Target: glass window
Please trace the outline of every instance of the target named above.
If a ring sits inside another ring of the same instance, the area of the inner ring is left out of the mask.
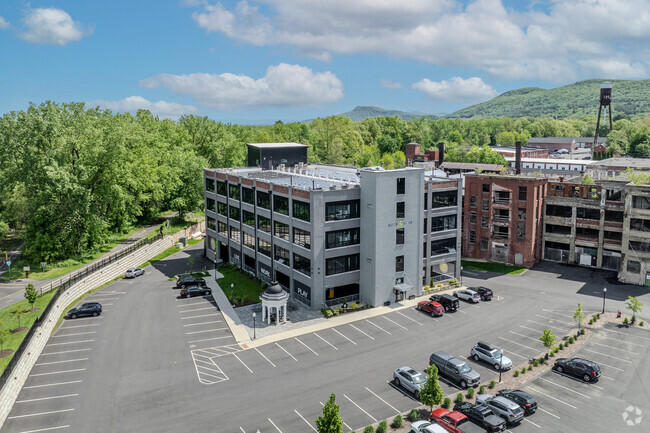
[[[518,208],[518,220],[523,221],[527,220],[526,219],[526,209],[524,208]]]
[[[527,187],[525,186],[519,186],[518,195],[518,200],[521,201],[526,201],[527,191]]]
[[[489,211],[489,199],[482,199],[482,211]]]
[[[238,243],[242,242],[241,241],[241,233],[239,228],[231,226],[230,229],[230,238],[234,241]]]
[[[293,210],[293,217],[305,221],[310,222],[310,203],[297,200],[292,200]]]
[[[444,191],[442,192],[432,192],[432,208],[437,208],[453,206],[457,206],[457,191]]]
[[[256,226],[255,225],[255,215],[252,213],[245,210],[242,210],[243,223],[252,227]]]
[[[326,203],[326,221],[341,220],[355,218],[359,218],[360,214],[360,200],[354,200],[350,201],[333,202]]]
[[[271,244],[268,242],[264,240],[258,238],[257,240],[258,244],[258,252],[266,256],[271,257]]]
[[[399,202],[397,203],[396,204],[396,218],[405,218],[405,202]]]
[[[469,242],[472,246],[473,245],[476,243],[476,232],[473,230],[472,229],[469,233]]]
[[[270,197],[268,192],[257,191],[257,206],[265,209],[269,209],[270,211]]]
[[[293,243],[297,245],[301,246],[307,249],[310,249],[310,232],[294,227],[293,230]]]
[[[207,218],[207,225],[208,229],[215,230],[216,232],[216,221],[214,218],[208,217]]]
[[[520,238],[524,238],[525,236],[525,223],[518,223],[517,226],[517,237]]]
[[[290,241],[289,229],[289,225],[279,222],[275,221],[274,224],[274,236],[283,239],[287,241]]]
[[[627,264],[627,271],[631,273],[636,273],[636,274],[640,273],[640,262],[636,261],[628,261]]]
[[[423,223],[424,230],[422,231],[425,233],[427,233],[427,226],[428,228],[427,224],[428,220],[427,218],[424,218]]]
[[[274,245],[274,259],[280,263],[287,265],[285,266],[290,266],[290,255],[289,251],[284,248],[280,247],[276,245],[275,247]]]
[[[396,245],[402,245],[404,244],[404,240],[405,234],[404,228],[397,228],[396,231]]]
[[[405,178],[398,178],[397,181],[397,188],[396,193],[399,194],[405,194]]]
[[[254,192],[251,188],[242,187],[242,201],[249,204],[254,205]]]
[[[227,204],[219,202],[217,204],[217,210],[218,214],[225,216],[229,215],[228,214]]]
[[[424,208],[425,210],[428,209],[428,194],[426,191],[424,194]]]
[[[403,272],[404,270],[404,256],[397,256],[395,259],[395,272]]]
[[[481,237],[480,242],[480,250],[483,251],[487,251],[488,247],[488,238],[486,237]]]
[[[230,206],[229,207],[230,218],[237,221],[240,221],[240,210],[238,207]]]
[[[427,244],[425,241],[423,244],[423,257],[426,258],[427,256]]]
[[[205,186],[206,190],[211,192],[215,192],[215,180],[211,178],[205,178]]]
[[[469,217],[469,223],[472,224],[476,224],[476,212],[470,212]]]
[[[359,244],[359,240],[360,228],[352,228],[348,229],[328,232],[326,234],[326,249],[346,246]]]
[[[472,208],[476,208],[477,206],[477,196],[475,195],[471,195],[470,198],[470,207]]]
[[[310,259],[304,257],[294,253],[293,258],[294,262],[293,265],[293,269],[306,275],[311,276],[311,264]]]
[[[432,218],[431,231],[433,232],[445,230],[456,229],[456,215],[447,215],[449,216],[434,217]],[[470,223],[471,221],[471,212],[470,214]]]
[[[258,229],[267,233],[271,233],[271,220],[268,218],[258,215],[257,220],[258,218]]]
[[[456,238],[448,238],[450,239],[435,240],[431,242],[431,252],[432,256],[435,255],[450,253],[456,252]]]
[[[225,223],[219,221],[218,224],[218,233],[224,236],[226,236],[228,235],[228,231],[227,226]]]
[[[359,269],[359,254],[354,254],[352,255],[344,256],[332,258],[326,260],[326,275],[332,275],[352,271]]]
[[[229,197],[232,199],[239,200],[240,196],[240,188],[238,184],[230,184],[229,187]]]
[[[481,216],[481,226],[482,228],[486,228],[488,227],[489,219],[487,216]]]
[[[490,184],[484,184],[486,183],[482,184],[482,192],[485,193],[489,193],[490,189]]]
[[[212,211],[215,212],[216,210],[216,204],[215,200],[210,198],[206,198],[206,210]]]
[[[273,199],[273,203],[274,211],[285,215],[289,215],[289,199],[286,197],[279,196],[274,194]]]
[[[255,237],[251,234],[245,231],[243,231],[243,244],[248,247],[252,249],[255,249]]]
[[[222,181],[217,181],[217,194],[219,195],[226,196],[227,189],[226,184],[226,182]]]

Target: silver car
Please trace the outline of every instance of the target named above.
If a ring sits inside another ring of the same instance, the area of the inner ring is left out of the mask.
[[[128,268],[125,274],[125,278],[134,278],[140,275],[142,275],[144,274],[144,270],[140,268],[130,268],[129,270]]]
[[[504,397],[499,396],[495,397],[489,394],[481,394],[476,397],[477,404],[485,404],[497,415],[504,419],[507,425],[519,424],[524,419],[524,413],[521,407],[516,403]]]
[[[464,289],[466,290],[460,290],[453,293],[454,296],[460,299],[462,299],[468,302],[474,303],[478,303],[480,300],[480,295],[476,292],[472,290],[468,289]]]
[[[412,423],[410,428],[409,433],[447,433],[447,431],[441,426],[436,423],[427,421],[417,421]]]
[[[513,365],[511,360],[504,355],[502,350],[488,343],[480,341],[470,350],[470,355],[476,361],[483,361],[493,366],[497,370],[501,369],[506,370],[511,369]]]
[[[394,385],[403,387],[413,393],[415,397],[419,399],[419,393],[427,379],[426,375],[408,366],[404,366],[394,371],[393,380]]]

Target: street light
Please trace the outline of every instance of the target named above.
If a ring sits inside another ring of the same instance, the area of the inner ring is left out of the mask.
[[[499,382],[500,384],[502,379],[503,361],[503,349],[499,349],[501,350],[501,355],[499,365]]]
[[[254,312],[252,313],[254,328],[254,337],[253,337],[255,340],[256,336],[256,323],[255,321],[256,317],[256,313]]]
[[[607,289],[605,288],[603,288],[603,305],[602,314],[606,313],[605,312],[605,304]]]
[[[231,301],[234,301],[234,283],[231,283]]]

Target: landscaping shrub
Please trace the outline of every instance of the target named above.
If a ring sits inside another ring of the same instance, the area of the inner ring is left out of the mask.
[[[468,399],[470,399],[474,397],[475,393],[475,389],[472,387],[470,387],[467,391],[467,395],[466,395]]]
[[[491,380],[488,386],[489,389],[493,389],[496,385],[496,382],[493,380]]]
[[[357,305],[354,301],[352,304],[350,304],[349,308],[352,309],[357,309],[358,307],[358,303]]]
[[[583,329],[581,329],[580,332],[581,335],[584,335],[585,334],[585,330]]]
[[[533,365],[529,365],[528,367],[528,371],[532,371],[533,367]]]
[[[514,373],[514,377],[518,377],[520,374],[519,370],[515,370]]]
[[[602,313],[597,313],[596,316],[597,321],[599,318],[600,320],[600,314]]]
[[[539,360],[539,365],[545,364],[544,363],[545,360],[544,357],[540,357]]]
[[[461,403],[465,400],[463,395],[460,391],[456,396],[454,402],[457,403]]]
[[[555,353],[557,352],[551,352],[549,356],[551,357],[555,357]]]
[[[569,340],[568,340],[570,344],[573,344],[575,340],[575,338],[573,337],[569,337]]]
[[[485,385],[480,385],[479,390],[479,394],[485,394],[485,389],[486,391]]]
[[[588,325],[593,325],[594,321],[593,317],[592,319],[590,319],[588,323],[590,324]]]
[[[535,367],[539,366],[539,360],[535,359],[533,365]]]
[[[644,326],[644,321],[640,321],[639,324],[640,326]]]
[[[373,427],[369,425],[364,428],[363,433],[374,433],[375,431]]]
[[[388,429],[388,425],[386,420],[381,420],[383,421],[380,421],[376,430],[376,433],[386,433]]]
[[[525,374],[526,372],[526,367],[523,367],[521,370],[521,374]]]
[[[560,343],[558,347],[559,347],[560,350],[564,348],[564,344],[562,343]]]
[[[401,414],[399,414],[395,416],[392,422],[391,427],[396,429],[402,427],[404,423],[403,418]]]
[[[451,403],[452,403],[451,399],[447,397],[447,398],[444,399],[442,405],[443,408],[448,409],[451,407]]]
[[[418,410],[416,409],[412,409],[414,410],[411,410],[408,416],[409,421],[414,422],[419,420],[420,419],[420,415]]]

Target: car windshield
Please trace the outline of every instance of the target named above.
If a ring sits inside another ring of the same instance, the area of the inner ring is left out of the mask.
[[[465,363],[459,366],[460,373],[467,373],[471,371],[471,367],[467,364]]]
[[[501,359],[502,357],[502,351],[500,350],[495,350],[491,352],[493,357],[496,359]]]
[[[426,382],[426,377],[423,375],[421,374],[420,374],[413,376],[413,378],[414,382],[419,384],[422,383]]]

